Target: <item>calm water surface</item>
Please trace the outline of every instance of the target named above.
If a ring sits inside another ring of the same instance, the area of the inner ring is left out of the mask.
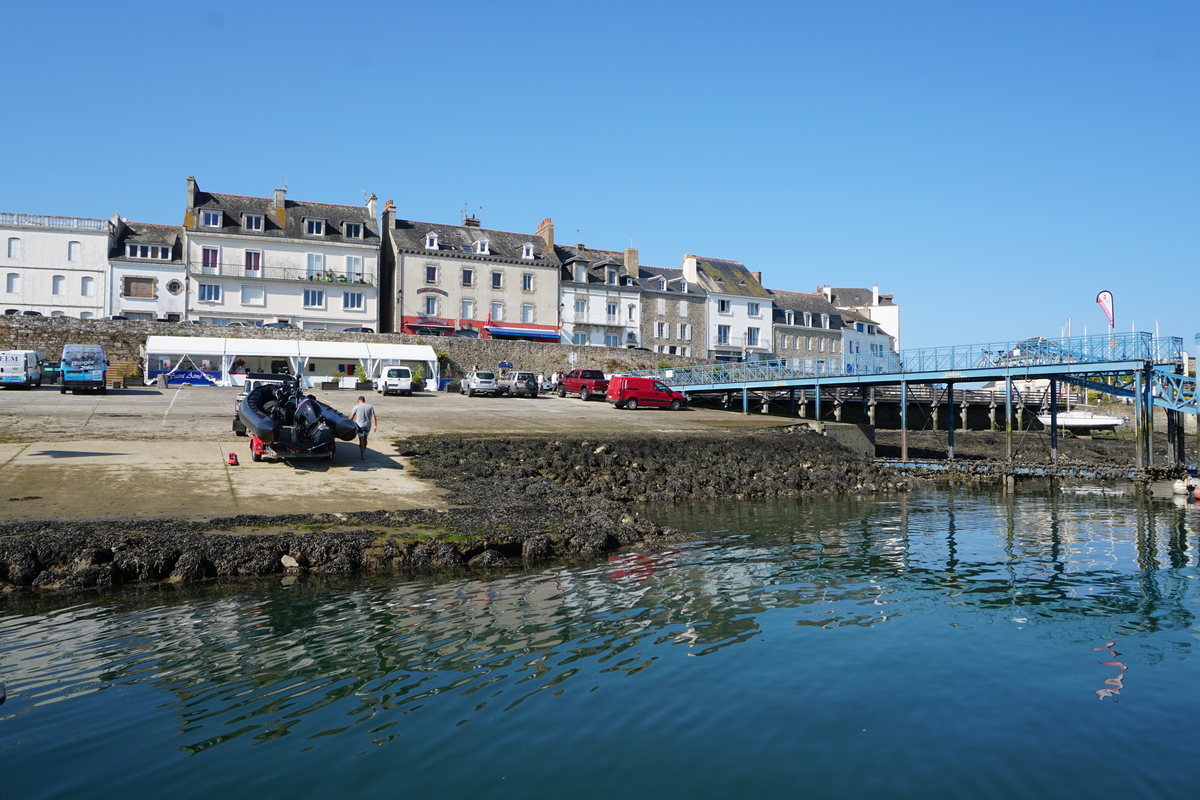
[[[264,583],[177,593],[0,605],[0,676],[10,695],[0,712],[0,798],[165,796],[183,798],[348,797],[451,798],[778,797],[979,798],[1194,797],[1200,784],[1200,687],[1197,511],[1160,500],[1033,491],[1015,495],[938,489],[906,497],[655,510],[659,519],[715,537],[671,552],[626,556],[598,564],[494,575],[493,579]]]

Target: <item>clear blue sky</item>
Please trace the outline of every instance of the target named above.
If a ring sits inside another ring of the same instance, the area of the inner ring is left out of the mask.
[[[364,190],[395,201],[401,217],[457,223],[464,204],[489,228],[529,232],[550,215],[559,241],[619,250],[634,242],[645,264],[678,267],[685,253],[742,260],[772,288],[811,292],[819,284],[869,287],[876,282],[901,305],[905,348],[1057,335],[1071,315],[1075,332],[1101,333],[1106,323],[1094,299],[1100,289],[1115,293],[1118,330],[1152,330],[1191,339],[1200,329],[1198,159],[1200,140],[1200,2],[611,2],[600,4],[548,2],[176,4],[70,2],[8,7],[0,210],[181,223],[188,174],[211,191],[266,196],[286,178],[293,199],[358,204]]]

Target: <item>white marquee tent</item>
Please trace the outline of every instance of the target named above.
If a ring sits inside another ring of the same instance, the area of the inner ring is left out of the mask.
[[[311,388],[314,382],[331,379],[325,368],[334,363],[361,364],[370,379],[378,378],[383,368],[398,365],[423,367],[427,381],[436,388],[440,375],[436,352],[426,345],[323,341],[161,336],[149,336],[145,348],[147,384],[155,382],[160,374],[166,374],[170,383],[204,383],[228,386],[242,384],[247,364],[252,361],[259,363],[285,361],[292,375],[303,376],[304,385]]]

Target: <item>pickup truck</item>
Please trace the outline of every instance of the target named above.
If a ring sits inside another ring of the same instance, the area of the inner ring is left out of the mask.
[[[572,371],[561,378],[557,388],[558,397],[564,397],[568,394],[578,394],[583,401],[593,398],[604,399],[608,388],[608,382],[602,371],[593,369],[578,369]]]

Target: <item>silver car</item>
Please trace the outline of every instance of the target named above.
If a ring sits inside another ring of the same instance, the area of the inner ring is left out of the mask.
[[[476,394],[488,394],[494,396],[498,393],[497,381],[495,372],[488,370],[476,370],[470,372],[460,382],[460,393],[472,397]]]

